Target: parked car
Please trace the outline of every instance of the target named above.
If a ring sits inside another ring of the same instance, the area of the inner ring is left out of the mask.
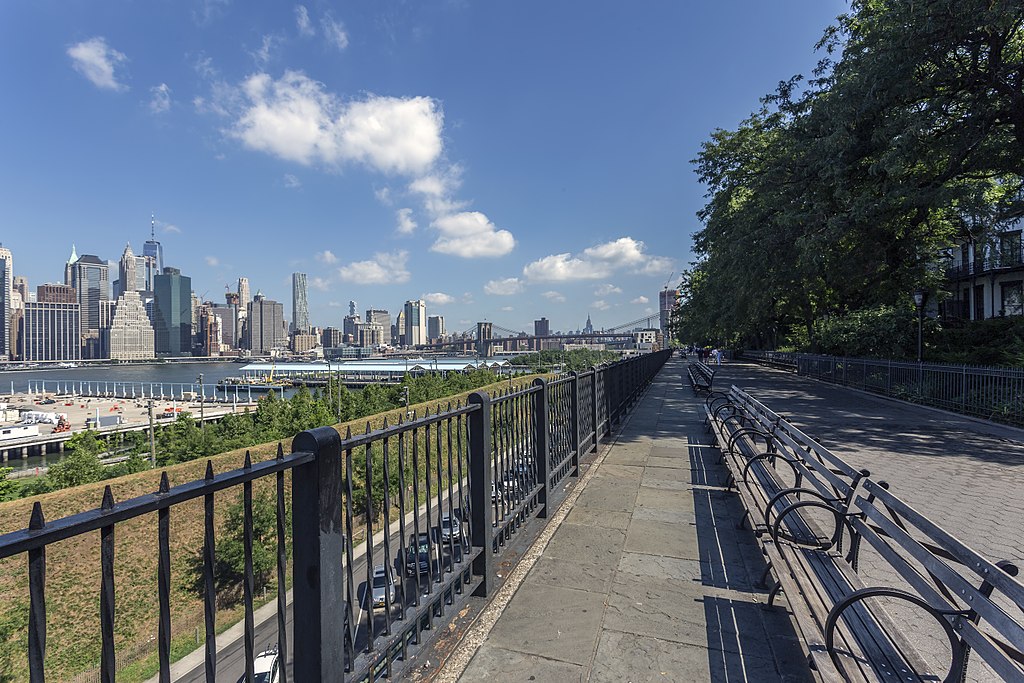
[[[276,644],[273,648],[269,648],[258,654],[254,659],[254,683],[279,683],[280,677],[280,661]],[[245,683],[245,677],[244,675],[239,679],[238,683]]]
[[[440,555],[441,549],[440,536],[436,528],[431,528],[429,533],[423,532],[417,535],[410,535],[409,544],[407,551],[405,565],[407,575],[414,577],[417,573],[417,566],[420,575],[431,576],[432,565],[435,560],[440,568]]]
[[[461,544],[464,540],[461,524],[457,516],[454,517],[448,514],[442,515],[440,526],[442,542],[447,543],[452,542]]]
[[[394,573],[390,566],[379,565],[374,568],[371,593],[372,599],[372,603],[374,607],[384,607],[388,604],[394,605],[396,602],[397,594]]]

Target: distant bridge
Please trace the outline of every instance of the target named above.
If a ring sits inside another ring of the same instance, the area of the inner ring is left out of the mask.
[[[483,321],[468,329],[461,332],[461,336],[445,342],[436,342],[431,344],[417,345],[417,349],[424,350],[454,348],[468,351],[475,350],[481,355],[488,356],[494,346],[504,346],[508,343],[527,343],[533,348],[542,348],[544,340],[575,341],[597,343],[604,341],[633,339],[633,330],[638,327],[652,329],[660,319],[658,313],[590,333],[578,332],[561,333],[542,335],[531,335],[522,330],[518,332],[492,322]]]

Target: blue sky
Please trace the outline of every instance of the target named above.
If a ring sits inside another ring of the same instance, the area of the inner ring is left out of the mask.
[[[658,290],[687,265],[703,192],[689,164],[712,129],[736,126],[781,79],[811,70],[819,58],[812,46],[846,3],[834,0],[591,2],[370,1],[285,3],[250,0],[107,0],[9,0],[0,5],[0,73],[0,241],[14,253],[15,271],[35,285],[60,280],[70,247],[117,261],[127,240],[140,253],[154,211],[166,261],[192,277],[195,293],[219,301],[240,275],[290,309],[290,272],[307,272],[312,323],[338,326],[349,302],[396,311],[406,299],[426,297],[428,314],[443,314],[450,332],[484,319],[518,330],[546,315],[555,329],[579,329],[590,312],[596,327],[625,323],[655,310]]]

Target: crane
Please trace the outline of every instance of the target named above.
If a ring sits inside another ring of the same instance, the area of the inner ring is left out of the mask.
[[[666,281],[664,285],[663,289],[667,290],[672,279],[675,274],[674,270],[673,272],[671,272]]]

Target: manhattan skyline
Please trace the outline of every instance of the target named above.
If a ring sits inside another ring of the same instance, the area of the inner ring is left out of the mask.
[[[243,275],[272,300],[290,302],[291,272],[308,272],[310,319],[318,325],[338,325],[350,299],[394,310],[405,300],[422,298],[454,331],[485,318],[519,330],[544,314],[556,329],[578,328],[589,311],[598,329],[657,311],[657,292],[685,268],[702,193],[688,163],[713,127],[732,125],[750,113],[750,93],[769,93],[782,73],[809,73],[820,57],[811,47],[845,3],[801,1],[780,9],[742,2],[693,9],[666,2],[639,9],[626,5],[479,7],[451,2],[406,6],[398,4],[245,4],[213,0],[155,7],[116,3],[88,9],[51,2],[7,2],[0,12],[6,61],[5,90],[20,105],[0,111],[5,150],[0,179],[0,237],[31,286],[58,281],[70,247],[116,263],[127,241],[140,254],[153,211],[166,262],[192,277],[195,292],[215,301]]]

